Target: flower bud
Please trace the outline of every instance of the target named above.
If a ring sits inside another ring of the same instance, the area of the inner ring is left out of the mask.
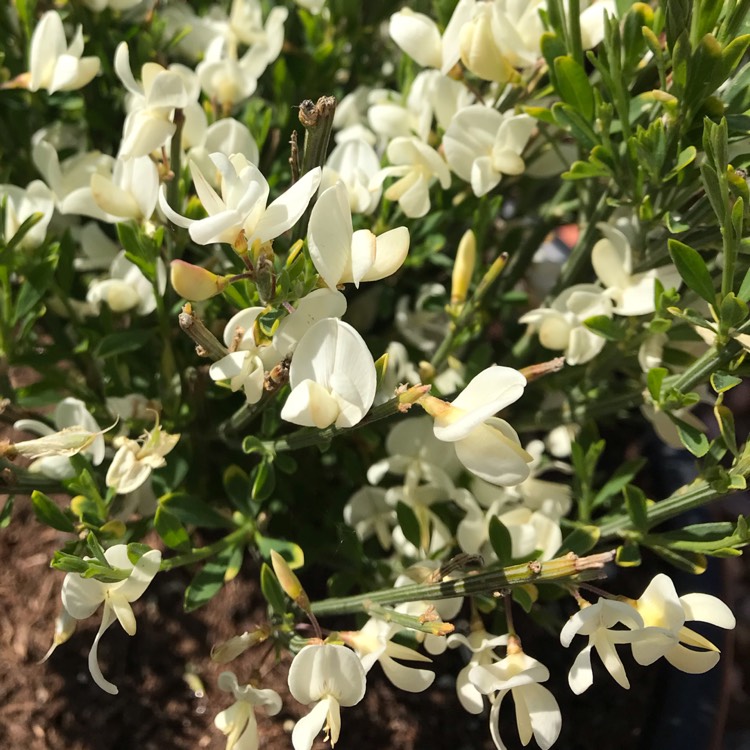
[[[310,602],[299,580],[289,566],[286,560],[275,550],[271,550],[271,560],[274,571],[284,592],[301,608],[307,612],[310,608]]]
[[[246,632],[239,636],[235,636],[231,638],[223,643],[216,646],[211,650],[211,659],[220,664],[225,664],[239,656],[252,646],[265,641],[271,633],[267,627],[261,627],[251,632]]]
[[[469,228],[460,239],[452,274],[451,305],[458,305],[465,302],[475,267],[476,259],[476,239],[473,231]]]
[[[508,62],[496,45],[492,31],[489,6],[486,11],[480,14],[462,27],[459,39],[461,60],[466,68],[483,80],[492,81],[503,84],[518,78],[518,74]]]
[[[170,277],[172,286],[181,297],[194,301],[202,301],[210,298],[222,292],[229,283],[229,277],[216,275],[204,268],[179,260],[171,261]]]
[[[97,437],[107,431],[92,432],[81,426],[75,425],[39,438],[23,441],[9,445],[5,452],[9,457],[20,455],[32,459],[36,459],[51,456],[72,456],[77,454],[89,447]]]

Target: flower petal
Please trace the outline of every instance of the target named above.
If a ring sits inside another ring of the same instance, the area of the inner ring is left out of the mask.
[[[107,693],[114,695],[118,694],[119,690],[115,685],[104,678],[98,663],[98,644],[103,634],[115,620],[115,614],[110,606],[105,605],[100,626],[93,643],[88,658],[88,662],[89,670],[96,684]]]
[[[733,629],[736,625],[736,619],[727,605],[719,599],[711,595],[700,593],[692,593],[682,596],[679,600],[683,608],[686,620],[707,622],[725,629]]]

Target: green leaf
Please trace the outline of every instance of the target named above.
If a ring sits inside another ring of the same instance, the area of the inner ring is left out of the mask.
[[[650,369],[647,375],[647,385],[649,393],[654,401],[654,402],[659,403],[661,396],[661,390],[664,379],[668,373],[667,368],[658,367]]]
[[[252,502],[250,496],[250,478],[246,472],[236,465],[230,465],[225,470],[222,479],[224,489],[230,501],[240,512],[249,517],[254,517],[257,511]]]
[[[748,316],[748,305],[736,296],[733,292],[729,292],[722,300],[719,306],[719,317],[722,324],[728,329],[736,328],[744,322]]]
[[[177,516],[168,509],[163,504],[159,504],[154,518],[154,526],[157,532],[164,542],[167,547],[180,551],[188,551],[192,547],[189,535]]]
[[[698,575],[704,573],[707,567],[707,560],[705,555],[691,552],[676,552],[665,547],[653,546],[651,548],[655,553],[675,567],[691,574]]]
[[[21,287],[15,306],[13,324],[16,324],[28,314],[36,309],[36,313],[40,313],[40,302],[47,292],[52,282],[59,257],[57,252],[53,250],[44,261],[30,271]]]
[[[264,562],[261,567],[260,578],[261,590],[265,598],[275,615],[283,615],[286,611],[286,598],[275,574],[270,566]]]
[[[742,379],[723,371],[717,371],[710,374],[710,382],[713,389],[718,394],[726,392],[742,382]]]
[[[245,547],[240,544],[231,548],[232,553],[228,562],[224,575],[224,582],[227,583],[233,580],[238,574],[241,568],[245,552]]]
[[[537,587],[532,584],[528,584],[521,586],[514,586],[511,590],[512,600],[519,604],[526,613],[529,613],[538,597]]]
[[[666,181],[670,180],[678,174],[694,161],[698,152],[695,147],[691,145],[681,151],[678,156],[676,165],[664,176],[663,180]]]
[[[600,529],[596,526],[588,525],[577,527],[569,534],[565,538],[559,550],[555,554],[555,558],[566,554],[572,552],[578,555],[583,555],[592,549],[598,542],[600,535]]]
[[[638,544],[632,541],[628,541],[616,549],[615,561],[618,566],[625,567],[638,567],[641,563],[641,559],[640,550]]]
[[[648,504],[645,494],[637,487],[633,485],[627,485],[623,491],[627,512],[636,530],[644,532],[648,530]]]
[[[282,556],[292,570],[300,568],[304,565],[304,553],[300,546],[292,542],[284,540],[266,537],[257,532],[255,536],[255,541],[259,551],[265,559],[270,559],[271,551],[274,550]]]
[[[253,469],[252,476],[252,483],[251,495],[254,502],[259,503],[269,498],[275,487],[275,474],[273,465],[270,460],[265,459]]]
[[[603,505],[607,500],[622,491],[627,484],[631,482],[646,463],[646,459],[635,459],[626,462],[621,465],[600,489],[597,493],[592,503],[593,508]]]
[[[611,172],[605,165],[591,163],[590,161],[574,161],[569,170],[565,172],[561,175],[563,179],[570,180],[587,179],[609,177],[613,176]]]
[[[501,566],[506,566],[511,564],[512,558],[512,539],[510,533],[505,525],[501,522],[497,516],[492,516],[489,523],[489,540]]]
[[[419,549],[421,548],[421,535],[419,522],[414,512],[411,507],[399,501],[396,509],[398,522],[403,532],[406,539],[412,544]]]
[[[625,337],[625,332],[621,325],[605,315],[596,315],[588,318],[583,321],[585,326],[594,333],[610,341],[622,341]]]
[[[6,249],[9,254],[13,252],[20,244],[31,229],[44,218],[44,214],[41,212],[35,212],[22,222],[18,229],[11,239],[7,242]]]
[[[738,298],[747,303],[750,302],[750,268],[745,275],[737,295]]]
[[[702,457],[709,451],[709,441],[705,434],[692,425],[676,417],[672,414],[668,413],[669,418],[676,426],[680,440],[687,450],[697,457]]]
[[[690,289],[694,291],[711,304],[716,304],[716,293],[712,279],[704,260],[698,252],[684,243],[674,239],[668,239],[668,246],[671,257],[680,275]]]
[[[232,528],[233,524],[231,520],[206,503],[186,493],[170,493],[160,498],[159,503],[174,514],[182,523],[207,528],[216,528],[221,529]]]
[[[582,147],[590,149],[598,144],[598,139],[590,123],[586,120],[573,108],[569,105],[561,102],[557,102],[552,106],[552,111],[556,124],[562,128],[569,130]]]
[[[556,87],[563,101],[575,108],[582,116],[588,120],[594,119],[594,98],[591,83],[582,65],[569,55],[554,58],[554,66]]]
[[[100,564],[106,567],[113,568],[106,559],[104,549],[93,532],[89,531],[89,532],[86,538],[86,545],[92,554]]]
[[[35,490],[31,496],[32,506],[35,514],[39,521],[57,530],[69,533],[75,533],[75,525],[66,513],[51,499],[42,492]],[[3,515],[7,512],[4,507]]]
[[[714,407],[714,414],[722,437],[727,448],[735,457],[739,457],[740,453],[737,446],[736,433],[734,418],[732,411],[725,405],[717,403]]]
[[[104,359],[131,352],[141,351],[153,336],[153,332],[146,330],[129,330],[110,334],[102,338],[96,348],[95,353],[97,357]]]
[[[0,529],[7,528],[11,521],[14,504],[14,496],[9,494],[0,512]]]
[[[272,455],[269,451],[269,449],[263,441],[252,435],[248,435],[243,439],[242,446],[243,452],[247,454],[258,453],[265,456],[268,455]]]
[[[234,553],[230,546],[222,550],[213,558],[209,559],[204,566],[194,577],[186,589],[184,599],[184,608],[186,612],[191,612],[205,605],[220,591],[224,584],[224,577]]]

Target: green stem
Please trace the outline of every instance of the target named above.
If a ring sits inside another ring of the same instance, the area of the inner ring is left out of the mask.
[[[182,167],[181,161],[182,149],[182,133],[185,121],[185,117],[182,109],[175,109],[174,114],[174,123],[176,127],[175,132],[172,136],[170,154],[170,168],[173,176],[167,187],[167,201],[170,206],[175,207],[179,206],[180,188],[180,183]]]
[[[252,520],[244,524],[226,536],[209,545],[194,549],[190,552],[162,560],[159,571],[168,571],[204,560],[227,548],[234,546],[242,542],[251,540],[255,532],[255,524]]]
[[[304,148],[300,173],[301,177],[316,167],[322,167],[326,161],[328,146],[333,124],[333,119],[337,103],[334,96],[322,96],[315,104],[310,100],[303,101],[299,109],[299,120],[305,128]],[[294,241],[302,239],[306,236],[310,215],[316,199],[314,195],[305,212],[295,228],[294,235]]]
[[[312,611],[319,616],[350,613],[366,611],[374,605],[392,605],[414,601],[428,601],[487,593],[529,584],[562,580],[577,581],[601,575],[596,571],[613,558],[613,553],[608,552],[583,558],[571,554],[550,561],[526,563],[467,576],[456,580],[446,580],[436,583],[416,584],[382,590],[359,595],[328,599],[311,604]]]
[[[669,519],[676,517],[690,510],[704,506],[716,500],[727,496],[727,491],[714,489],[706,480],[697,480],[686,489],[682,488],[669,497],[650,506],[647,511],[649,529],[658,525]],[[635,530],[631,519],[626,513],[607,521],[600,526],[600,541],[606,541],[623,536],[624,532]]]
[[[683,373],[665,378],[662,387],[662,393],[666,393],[668,389],[673,388],[684,394],[698,384],[707,380],[711,374],[730,362],[742,349],[741,345],[735,340],[730,340],[719,350],[712,348],[707,351],[697,359]]]

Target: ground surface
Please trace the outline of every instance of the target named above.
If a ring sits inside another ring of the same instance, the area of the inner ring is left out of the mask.
[[[212,725],[214,715],[229,704],[229,696],[215,689],[215,678],[223,668],[210,663],[210,646],[244,630],[263,616],[264,608],[250,569],[229,585],[210,606],[189,616],[182,614],[180,603],[187,576],[179,573],[160,576],[135,607],[139,631],[131,639],[116,625],[105,634],[99,653],[104,674],[121,688],[119,696],[109,696],[92,684],[85,661],[98,624],[98,614],[80,625],[76,634],[43,665],[36,663],[49,647],[63,574],[48,570],[49,557],[61,540],[58,532],[38,526],[26,502],[19,498],[12,525],[0,534],[0,747],[30,750],[218,750],[226,745],[222,736]],[[679,737],[681,727],[688,727],[686,750],[723,747],[708,704],[721,695],[730,700],[725,750],[742,749],[750,711],[747,676],[750,653],[750,604],[747,566],[733,565],[721,571],[740,621],[733,644],[724,644],[724,672],[715,671],[707,685],[671,671],[626,664],[635,689],[626,693],[603,674],[590,692],[575,699],[565,685],[565,672],[574,654],[563,652],[552,639],[537,629],[525,648],[549,666],[553,675],[549,684],[563,706],[564,726],[560,749],[666,750],[659,736]],[[451,676],[461,667],[460,655],[452,651],[439,661],[437,685],[422,696],[396,691],[376,675],[361,705],[344,711],[340,748],[377,749],[450,748],[454,750],[491,748],[485,716],[471,717],[458,706]],[[282,692],[285,707],[279,717],[259,718],[262,748],[277,750],[291,748],[289,733],[293,721],[304,711],[285,691],[285,664],[269,671],[263,683]],[[262,672],[273,666],[262,648],[247,653],[231,665],[243,679],[259,667]],[[519,746],[510,712],[502,732],[511,750]],[[687,722],[692,718],[702,723],[704,734],[697,733]]]

